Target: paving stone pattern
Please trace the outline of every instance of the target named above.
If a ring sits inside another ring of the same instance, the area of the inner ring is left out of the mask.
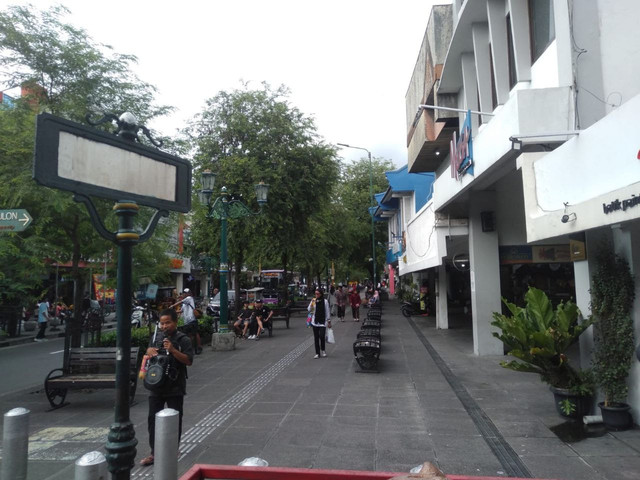
[[[611,480],[640,478],[640,431],[607,432],[579,441],[564,441],[551,430],[564,422],[555,412],[550,392],[536,377],[499,368],[500,357],[474,357],[470,328],[436,330],[434,318],[414,317],[413,322],[446,367],[444,374],[408,320],[401,316],[398,302],[384,303],[382,332],[384,340],[378,373],[359,373],[351,347],[361,324],[352,322],[334,322],[337,344],[327,346],[328,358],[313,359],[312,333],[301,314],[292,317],[290,330],[276,324],[273,338],[239,342],[236,351],[216,353],[208,349],[197,358],[189,373],[179,471],[184,472],[195,463],[236,464],[250,455],[264,458],[273,466],[391,471],[405,471],[425,461],[433,462],[446,473],[483,476],[506,476],[504,461],[497,457],[491,442],[502,441],[534,478]],[[43,391],[32,389],[0,397],[2,412],[21,405],[31,410],[29,480],[73,479],[73,461],[85,452],[102,448],[113,417],[112,391],[70,392],[66,398],[72,404],[51,413]],[[138,460],[148,453],[146,391],[140,386],[131,414],[138,441]],[[452,376],[494,428],[490,440],[478,425],[447,376]],[[153,478],[153,467],[134,467],[131,478]]]

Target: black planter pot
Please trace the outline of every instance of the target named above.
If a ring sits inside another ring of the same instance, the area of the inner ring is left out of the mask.
[[[628,429],[632,423],[632,418],[630,412],[630,406],[625,403],[613,403],[608,406],[604,406],[604,402],[600,402],[598,405],[600,408],[603,419],[603,423],[610,429],[621,430]]]
[[[584,416],[590,413],[593,402],[593,396],[580,396],[572,393],[567,389],[557,388],[551,386],[550,389],[554,396],[554,402],[558,413],[565,418],[580,419]],[[562,408],[563,402],[564,404],[567,399],[574,407],[572,412],[566,413]]]

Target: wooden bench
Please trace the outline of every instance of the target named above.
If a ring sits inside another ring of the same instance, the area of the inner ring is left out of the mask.
[[[92,389],[116,389],[116,347],[97,347],[95,348],[74,348],[70,349],[66,366],[50,371],[45,380],[45,391],[47,398],[53,409],[59,408],[67,404],[65,400],[68,390]],[[131,404],[135,396],[138,376],[138,355],[139,347],[132,347],[130,356],[129,383],[129,400]]]

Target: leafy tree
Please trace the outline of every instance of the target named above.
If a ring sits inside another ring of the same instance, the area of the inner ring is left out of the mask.
[[[289,91],[283,86],[274,89],[267,84],[262,84],[260,88],[252,89],[245,84],[242,88],[218,94],[206,102],[205,109],[194,119],[187,132],[197,145],[197,169],[210,168],[218,173],[220,186],[225,185],[231,194],[242,196],[248,204],[254,204],[253,184],[263,181],[271,186],[268,203],[264,208],[264,216],[229,223],[229,251],[238,275],[244,263],[280,266],[288,271],[294,258],[299,257],[302,247],[298,241],[312,230],[310,218],[318,211],[318,206],[331,199],[338,176],[338,164],[335,157],[335,149],[318,138],[314,121],[288,102]],[[217,232],[218,225],[202,223],[203,213],[194,216],[194,240],[214,252],[216,247],[209,240],[212,231]]]
[[[149,119],[168,112],[168,107],[153,105],[155,88],[137,78],[129,67],[137,60],[133,56],[114,53],[110,47],[94,43],[83,29],[64,23],[64,16],[70,12],[62,6],[40,12],[29,5],[10,7],[0,13],[0,81],[8,87],[23,87],[23,97],[12,110],[0,112],[0,127],[8,133],[0,135],[0,151],[5,155],[0,170],[4,177],[13,179],[0,187],[0,198],[5,206],[28,208],[34,219],[33,224],[25,234],[8,238],[7,251],[18,249],[29,259],[22,271],[26,270],[30,264],[42,268],[45,257],[57,261],[73,261],[72,275],[78,284],[74,305],[81,305],[83,280],[79,267],[80,261],[101,258],[110,246],[97,235],[90,223],[84,206],[73,201],[70,193],[37,186],[30,177],[33,154],[35,114],[43,110],[82,123],[86,112],[132,112],[143,123]],[[16,283],[16,277],[7,279],[11,290],[6,295],[17,295],[24,287]],[[111,210],[109,202],[95,201],[103,217]],[[80,308],[76,308],[76,326],[79,325]],[[76,334],[72,343],[77,343],[80,336]],[[157,246],[150,244],[148,248],[157,250]],[[155,241],[161,241],[161,234],[156,236]],[[133,255],[140,254],[141,245]]]
[[[371,204],[370,187],[370,172],[374,194],[386,191],[389,185],[384,173],[395,169],[391,160],[372,158],[371,167],[368,158],[363,158],[345,166],[342,170],[339,185],[337,200],[342,211],[341,218],[342,245],[349,246],[339,250],[339,273],[341,277],[346,277],[348,272],[351,279],[355,279],[367,272],[368,278],[373,278],[372,265],[370,259],[372,255],[371,220],[369,209]],[[384,264],[385,249],[378,244],[384,244],[387,240],[387,230],[385,222],[376,222],[374,226],[376,243],[376,259],[378,280]]]

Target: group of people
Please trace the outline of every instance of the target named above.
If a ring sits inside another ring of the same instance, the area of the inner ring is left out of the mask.
[[[242,309],[236,320],[233,324],[233,328],[235,333],[238,338],[253,340],[259,340],[262,333],[269,328],[273,314],[273,310],[267,307],[263,304],[262,300],[257,299],[252,306],[248,300],[244,300]]]

